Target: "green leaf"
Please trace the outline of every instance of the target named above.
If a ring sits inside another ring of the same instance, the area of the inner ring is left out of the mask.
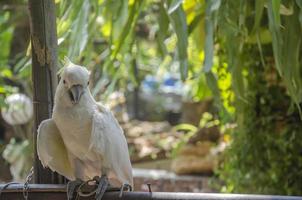
[[[180,69],[181,79],[184,80],[187,78],[188,74],[188,63],[187,58],[188,38],[188,29],[186,21],[186,16],[182,6],[179,6],[174,12],[170,13],[169,16],[172,26],[176,34],[177,38],[177,57],[180,65]]]
[[[130,5],[129,10],[129,14],[127,20],[125,24],[122,28],[122,31],[118,39],[112,44],[110,45],[114,47],[111,52],[109,57],[106,61],[103,67],[103,71],[104,71],[110,74],[114,74],[115,83],[110,85],[115,86],[117,81],[117,78],[120,77],[119,72],[116,67],[113,67],[113,63],[115,62],[117,57],[121,51],[124,46],[129,45],[126,47],[131,47],[134,42],[132,42],[136,39],[134,37],[130,38],[129,38],[133,33],[137,23],[138,17],[143,7],[145,1],[141,0],[143,1],[134,1],[134,3]],[[93,95],[97,94],[100,91],[102,83],[101,85],[102,80],[101,79],[96,83],[96,87],[93,90]],[[130,42],[128,41],[131,40]]]
[[[264,7],[265,1],[263,0],[255,0],[255,19],[253,29],[252,33],[253,32],[254,32],[259,29],[259,27],[263,14]]]
[[[6,93],[6,89],[4,87],[0,86],[0,94],[5,94]]]
[[[267,9],[269,20],[269,28],[272,34],[272,43],[274,56],[276,67],[280,75],[282,76],[283,73],[281,67],[281,55],[282,57],[281,51],[281,47],[283,42],[281,37],[280,26],[280,16],[279,12],[280,4],[280,0],[270,0],[268,3],[268,9]]]
[[[3,108],[7,106],[6,102],[5,104],[5,99],[3,95],[0,96],[0,108]],[[4,94],[5,92],[5,88],[3,93],[0,91],[1,94]],[[0,90],[4,90],[3,89],[1,86],[0,89]]]
[[[283,75],[284,80],[290,95],[300,110],[299,102],[300,104],[302,100],[302,94],[301,90],[302,86],[301,77],[301,64],[299,63],[301,51],[301,28],[298,17],[297,11],[295,14],[287,17],[285,17],[284,24],[285,28],[282,33],[284,40],[283,46],[279,47],[282,51],[282,59]]]
[[[261,41],[260,37],[260,33],[258,31],[256,35],[257,40],[257,44],[259,51],[262,65],[265,66],[265,63],[263,53]]]
[[[25,68],[29,66],[28,63],[30,60],[30,58],[26,56],[24,57],[23,57],[19,60],[18,61],[15,66],[14,69],[15,67],[15,73],[18,73],[25,69]]]
[[[169,6],[168,10],[168,14],[174,13],[173,12],[177,9],[178,9],[179,5],[180,7],[181,5],[183,1],[184,0],[172,0],[172,1]]]
[[[90,5],[89,1],[82,1],[82,3],[78,5],[80,8],[77,15],[76,19],[74,20],[71,28],[70,39],[71,42],[69,46],[68,55],[69,58],[74,60],[76,57],[80,56],[81,53],[84,49],[87,43],[88,39],[88,16],[90,8]]]
[[[120,29],[127,23],[128,11],[128,1],[122,0],[117,1],[113,0],[110,1],[110,6],[107,6],[107,12],[110,12],[111,18],[111,35],[112,43],[116,43],[120,38],[120,36],[123,32],[123,29]]]
[[[206,7],[205,26],[205,45],[204,49],[205,53],[204,68],[202,69],[206,72],[209,72],[211,69],[213,65],[214,47],[214,25],[213,12],[219,9],[220,4],[220,0],[207,0],[206,3]]]
[[[212,72],[207,72],[206,74],[205,72],[206,78],[207,83],[213,94],[214,99],[218,105],[222,105],[220,97],[220,92],[218,87],[216,78]]]
[[[157,32],[157,37],[156,39],[158,44],[159,50],[159,54],[160,52],[162,59],[167,53],[167,49],[164,43],[165,39],[166,39],[169,26],[169,17],[165,11],[165,10],[162,0],[159,5],[159,29]]]
[[[201,13],[195,16],[195,17],[189,25],[188,28],[188,34],[190,35],[199,24],[204,18],[204,17],[203,13]]]
[[[301,27],[302,25],[302,1],[300,0],[296,0],[296,4],[297,4],[300,10],[299,15],[299,19]]]
[[[122,29],[123,30],[119,38],[114,46],[115,46],[115,48],[112,52],[111,57],[111,61],[113,61],[114,60],[121,49],[123,45],[126,40],[128,35],[133,32],[134,29],[137,21],[138,16],[142,7],[144,1],[135,1],[134,4],[131,5],[129,13],[129,16],[126,23]]]
[[[270,0],[269,3],[269,7],[272,7],[269,9],[272,9],[272,13],[275,23],[276,26],[280,26],[281,21],[280,18],[280,12],[281,0]]]
[[[191,124],[187,124],[183,123],[185,124],[180,124],[175,126],[174,129],[177,131],[184,131],[195,132],[199,129],[197,127]]]
[[[8,69],[3,69],[1,72],[1,76],[4,77],[8,77],[8,78],[12,77],[12,72]]]

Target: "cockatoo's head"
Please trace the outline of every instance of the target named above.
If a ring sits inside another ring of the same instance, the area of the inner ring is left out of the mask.
[[[71,103],[73,105],[79,103],[84,93],[88,90],[89,80],[89,71],[84,67],[77,65],[73,64],[69,60],[63,69],[63,71],[61,74],[61,78],[59,83],[59,87],[61,94],[64,99],[65,102],[69,104]]]

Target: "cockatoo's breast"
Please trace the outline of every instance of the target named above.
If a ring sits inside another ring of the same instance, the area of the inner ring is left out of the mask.
[[[53,118],[57,126],[61,133],[64,142],[67,148],[67,150],[80,159],[84,159],[93,160],[97,159],[95,153],[90,151],[89,146],[90,148],[90,142],[92,122],[93,112],[94,112],[93,107],[89,106],[84,106],[79,104],[72,107],[63,107],[59,105],[55,106],[53,114]]]

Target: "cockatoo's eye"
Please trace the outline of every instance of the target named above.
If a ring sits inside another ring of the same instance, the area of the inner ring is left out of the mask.
[[[88,80],[87,85],[89,85],[89,81]]]
[[[63,84],[66,84],[66,82],[67,81],[63,80]]]

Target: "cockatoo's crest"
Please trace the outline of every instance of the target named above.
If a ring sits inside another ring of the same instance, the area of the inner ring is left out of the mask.
[[[58,70],[57,75],[57,76],[61,77],[63,72],[64,72],[64,71],[66,67],[75,66],[80,66],[78,65],[77,65],[73,63],[72,62],[67,56],[65,56],[63,62],[62,60],[63,66],[63,67]],[[86,70],[88,71],[88,75],[90,76],[91,72],[92,71]],[[86,67],[82,66],[81,67],[85,68]]]
[[[72,64],[73,64],[67,56],[64,56],[64,67],[67,66],[71,65]]]
[[[67,56],[64,56],[64,60],[60,61],[63,63],[63,67],[58,70],[57,75],[61,77],[63,72],[66,67],[76,65],[73,63],[72,62]]]

